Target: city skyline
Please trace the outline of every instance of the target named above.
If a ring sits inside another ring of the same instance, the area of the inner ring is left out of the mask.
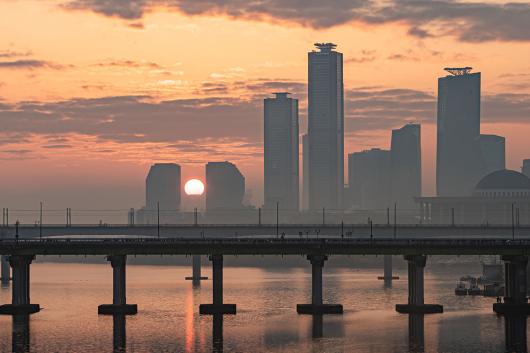
[[[183,168],[183,180],[195,177],[204,178],[203,164],[210,160],[230,160],[237,164],[245,176],[255,204],[261,204],[262,186],[262,98],[280,90],[290,91],[300,102],[301,134],[307,129],[306,54],[316,40],[338,42],[344,55],[345,107],[345,154],[374,147],[389,148],[391,130],[411,121],[422,123],[423,190],[426,195],[434,194],[436,76],[441,76],[443,67],[469,65],[482,72],[482,134],[498,134],[506,138],[507,167],[518,171],[528,149],[528,89],[525,38],[510,37],[505,26],[492,37],[471,41],[455,34],[439,34],[421,38],[408,32],[410,21],[401,26],[392,21],[382,24],[363,24],[377,31],[373,35],[354,22],[330,23],[316,29],[313,25],[301,26],[298,19],[280,22],[259,18],[230,18],[221,13],[190,16],[169,8],[140,6],[137,20],[144,27],[136,26],[120,12],[110,17],[111,12],[79,3],[74,7],[60,7],[61,2],[0,1],[1,13],[10,15],[1,21],[2,30],[13,35],[0,40],[2,146],[0,152],[5,169],[3,195],[10,207],[21,207],[44,200],[53,207],[91,207],[103,202],[113,207],[142,206],[143,194],[139,188],[150,165],[157,162],[179,163]],[[29,13],[46,24],[42,29],[43,38],[38,40],[22,29],[20,18]],[[73,22],[78,23],[75,39],[59,29]],[[258,36],[262,47],[249,51],[243,49]],[[211,32],[229,39],[221,45],[214,41]],[[27,171],[35,168],[40,170],[38,184]],[[480,20],[463,15],[463,19],[473,26]],[[65,46],[46,46],[49,37]],[[163,44],[168,50],[155,50],[151,42]],[[106,40],[92,40],[104,30]],[[512,11],[507,9],[492,5],[492,11]],[[123,38],[136,41],[135,50]],[[76,42],[87,43],[87,48],[80,49]],[[214,52],[218,61],[209,60]],[[462,34],[470,29],[462,26]],[[35,90],[26,90],[29,83]],[[253,31],[241,30],[251,26]]]

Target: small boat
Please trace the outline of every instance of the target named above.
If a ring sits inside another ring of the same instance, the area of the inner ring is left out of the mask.
[[[470,287],[468,290],[468,294],[471,295],[482,295],[483,293],[483,292],[477,284],[478,283],[474,282],[472,283],[471,283]]]
[[[458,282],[456,287],[455,290],[455,295],[461,296],[469,294],[468,293],[468,291],[466,287],[465,283],[460,281],[461,282]]]

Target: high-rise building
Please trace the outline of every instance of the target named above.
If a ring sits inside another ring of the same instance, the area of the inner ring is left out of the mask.
[[[181,168],[178,164],[168,163],[158,163],[153,165],[150,169],[146,179],[146,204],[145,208],[148,210],[157,210],[158,205],[161,211],[177,211],[180,209],[181,197]]]
[[[523,164],[521,169],[522,173],[526,175],[526,176],[530,178],[530,159],[525,159],[524,161],[523,159]]]
[[[501,136],[480,134],[477,140],[480,156],[480,160],[482,167],[480,177],[484,177],[492,172],[505,169],[506,168],[505,159],[505,138]]]
[[[282,209],[299,211],[299,149],[298,100],[288,97],[288,93],[275,93],[276,98],[265,98],[264,103],[264,207],[269,208],[276,207],[277,202]]]
[[[243,208],[243,200],[245,193],[245,178],[234,164],[227,162],[210,162],[206,164],[206,211],[223,210],[235,210]]]
[[[481,77],[480,73],[470,73],[471,68],[445,68],[451,74],[438,80],[437,140],[437,158],[436,183],[438,196],[452,196],[469,195],[480,178],[480,160],[476,154],[476,140],[480,133],[480,97]]]
[[[306,210],[309,209],[309,138],[307,133],[302,136],[302,152],[303,154],[302,159],[303,177],[302,181],[303,185],[302,190],[302,209]]]
[[[373,149],[349,154],[348,159],[348,184],[350,193],[352,207],[357,209],[370,210],[385,209],[390,206],[391,184],[391,151],[375,148]]]
[[[397,204],[400,209],[416,209],[417,207],[413,197],[420,197],[422,185],[421,156],[421,126],[418,124],[408,124],[399,129],[392,130],[391,149],[391,201]]]
[[[319,50],[308,53],[308,125],[309,147],[309,207],[314,210],[323,208],[334,209],[341,207],[344,184],[344,128],[343,75],[343,54],[335,51],[336,45],[331,43],[316,43],[315,45]]]

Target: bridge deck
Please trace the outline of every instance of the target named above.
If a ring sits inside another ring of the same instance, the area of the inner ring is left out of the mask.
[[[353,238],[345,239],[334,237],[316,239],[296,238],[246,238],[206,238],[202,239],[190,238],[124,238],[102,239],[25,239],[18,240],[6,239],[0,240],[0,255],[115,255],[119,254],[134,255],[182,255],[205,254],[246,255],[298,255],[315,254],[338,255],[380,255],[385,254],[402,255],[530,255],[530,240],[488,239],[455,239],[431,238],[419,239],[415,238],[403,239],[382,238],[378,239]]]

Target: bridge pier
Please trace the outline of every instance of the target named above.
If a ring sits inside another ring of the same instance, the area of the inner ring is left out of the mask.
[[[106,258],[110,262],[113,269],[113,304],[103,304],[98,306],[98,314],[107,315],[113,315],[117,314],[128,315],[133,315],[137,313],[137,304],[126,304],[126,255],[111,255]]]
[[[2,285],[8,285],[10,281],[10,267],[8,257],[7,255],[3,255],[1,256],[0,265],[0,275],[1,279],[0,280]]]
[[[212,287],[213,297],[213,304],[200,304],[199,309],[200,314],[205,315],[232,314],[236,314],[236,304],[223,304],[223,255],[219,254],[214,254],[209,257],[212,264],[213,288]]]
[[[40,311],[40,307],[39,304],[30,304],[30,265],[35,257],[34,255],[13,255],[9,257],[9,263],[13,270],[12,273],[13,277],[12,290],[12,304],[7,304],[0,306],[0,314],[15,315],[25,315],[35,313]]]
[[[443,306],[436,304],[424,304],[424,268],[426,264],[426,255],[406,255],[405,259],[408,263],[408,304],[396,304],[396,311],[400,313],[418,314],[443,313]]]
[[[311,304],[297,304],[297,314],[304,314],[317,315],[328,314],[343,314],[343,308],[341,304],[323,304],[322,271],[324,263],[327,259],[327,255],[308,255],[307,258],[310,262],[312,266],[312,300]]]
[[[497,303],[493,304],[493,308],[494,312],[504,315],[526,315],[530,314],[530,305],[527,299],[527,271],[528,257],[518,255],[516,256],[502,256],[502,259],[505,263],[505,295],[503,303]]]
[[[201,276],[201,256],[199,255],[192,255],[192,276],[190,277],[185,277],[186,280],[192,280],[193,285],[200,285],[200,281],[202,280],[206,280],[209,278],[207,277]]]

